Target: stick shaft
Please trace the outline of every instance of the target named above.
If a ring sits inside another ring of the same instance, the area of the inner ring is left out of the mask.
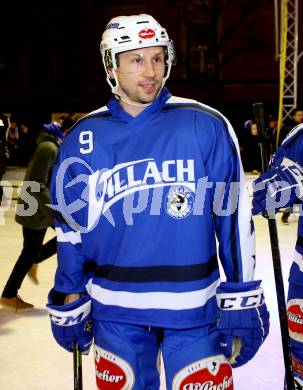
[[[279,317],[282,342],[283,354],[287,387],[288,390],[295,390],[292,372],[292,365],[290,341],[288,327],[286,302],[284,288],[279,245],[276,222],[274,214],[273,215],[269,215],[268,222],[271,246],[273,265],[277,300]],[[262,166],[262,171],[265,172],[268,168],[268,158],[266,150],[265,123],[264,125],[263,103],[256,103],[253,104],[255,119],[260,139]]]
[[[82,356],[80,350],[79,352],[79,348],[78,344],[74,343],[73,346],[73,362],[74,382],[74,390],[81,390],[83,389],[82,382]]]

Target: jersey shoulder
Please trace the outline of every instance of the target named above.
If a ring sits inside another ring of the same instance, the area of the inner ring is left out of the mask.
[[[285,157],[286,157],[296,162],[303,166],[303,159],[302,155],[303,147],[303,124],[299,124],[291,130],[287,137],[284,140],[280,146],[274,154],[270,163],[271,166],[276,166],[280,165]]]
[[[175,96],[171,96],[166,102],[165,107],[164,105],[164,110],[174,110],[183,109],[193,111],[200,113],[204,116],[217,120],[224,125],[226,125],[228,121],[219,111],[211,107],[196,100],[180,97]]]
[[[171,96],[167,101],[164,107],[164,110],[175,110],[181,109],[190,110],[196,112],[201,119],[201,124],[213,124],[212,129],[214,130],[218,137],[222,136],[227,136],[234,145],[239,149],[237,137],[233,128],[231,124],[227,118],[219,111],[210,106],[193,99],[189,99],[175,96]]]
[[[105,105],[106,106],[102,106],[102,107],[90,112],[79,119],[71,128],[69,132],[67,137],[69,136],[76,130],[92,123],[95,119],[99,119],[108,118],[112,116],[107,106]]]
[[[286,137],[283,141],[282,144],[285,149],[290,147],[296,142],[299,140],[302,142],[303,141],[302,137],[303,133],[303,123],[301,123],[293,128]]]
[[[89,134],[100,130],[104,122],[102,121],[112,117],[112,115],[109,110],[107,106],[105,106],[90,112],[79,119],[70,129],[62,144],[60,149],[72,148],[75,143],[75,141],[79,139],[79,136],[83,136],[85,138],[89,137]]]

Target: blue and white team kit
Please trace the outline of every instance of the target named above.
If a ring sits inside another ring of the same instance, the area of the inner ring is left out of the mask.
[[[253,281],[255,262],[254,228],[250,216],[250,208],[235,134],[229,122],[217,111],[196,101],[173,97],[165,87],[156,99],[139,116],[133,117],[124,111],[115,97],[107,105],[79,120],[63,143],[53,175],[52,190],[52,202],[57,211],[58,262],[54,290],[66,294],[88,292],[91,299],[91,310],[95,348],[96,376],[98,389],[159,389],[158,369],[158,350],[160,346],[164,360],[167,388],[190,390],[214,390],[233,389],[231,366],[222,352],[216,324],[218,313],[216,291],[220,283],[219,258],[228,282],[234,282],[240,286]]]
[[[253,209],[254,215],[266,211],[266,206],[271,205],[272,209],[276,211],[282,207],[291,207],[296,204],[300,207],[297,238],[294,254],[294,259],[289,272],[289,282],[287,312],[294,378],[295,378],[296,389],[303,389],[303,221],[302,210],[303,188],[303,124],[298,124],[287,136],[275,153],[271,161],[269,170],[263,174],[256,180],[253,204]]]

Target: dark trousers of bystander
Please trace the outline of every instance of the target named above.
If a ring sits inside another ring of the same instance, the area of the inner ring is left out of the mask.
[[[4,142],[0,140],[0,204],[2,199],[3,193],[3,189],[1,184],[2,176],[4,175],[7,163],[6,149],[5,144]]]
[[[56,236],[43,245],[43,241],[46,233],[46,229],[38,230],[29,229],[23,226],[23,248],[19,257],[3,290],[2,297],[9,298],[16,297],[18,292],[25,277],[28,272],[33,265],[41,262],[56,253]]]
[[[3,194],[3,188],[1,184],[1,180],[4,173],[3,171],[2,173],[0,169],[0,203],[1,205]]]

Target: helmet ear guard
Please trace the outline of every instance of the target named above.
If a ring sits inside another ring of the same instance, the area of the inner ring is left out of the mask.
[[[113,68],[112,56],[111,55],[111,50],[109,49],[110,50],[106,50],[104,54],[104,60],[103,58],[105,68],[108,69]]]
[[[104,67],[108,78],[110,79],[114,79],[113,71],[114,67],[114,63],[113,65],[111,50],[107,50],[105,53],[104,57],[102,58]]]
[[[170,44],[171,45],[167,46],[167,54],[169,61],[170,59],[171,65],[171,66],[175,66],[177,64],[177,60],[175,46],[173,41],[171,40],[170,39]]]

